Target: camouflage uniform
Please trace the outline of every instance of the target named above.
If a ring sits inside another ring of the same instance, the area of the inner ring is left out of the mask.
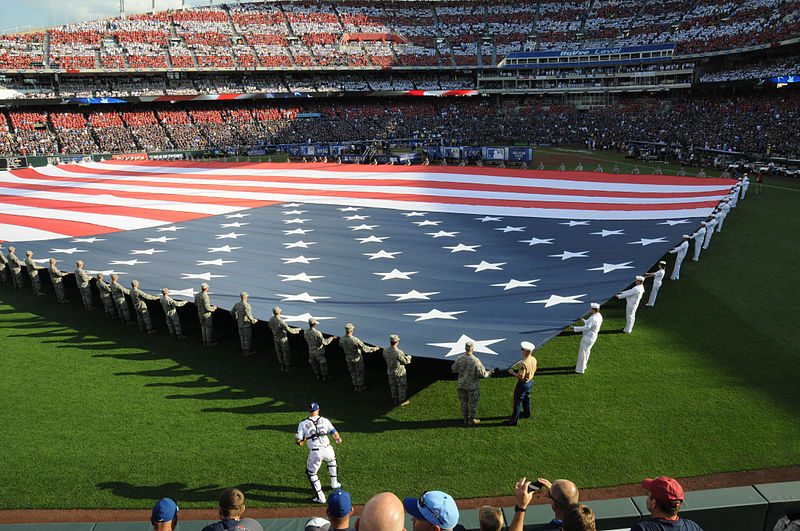
[[[82,298],[85,309],[90,310],[94,309],[93,299],[90,282],[91,278],[81,266],[78,266],[74,272],[74,276]]]
[[[9,264],[5,256],[0,251],[0,284],[4,285],[12,282],[9,272],[8,268]],[[2,247],[0,244],[0,250]]]
[[[359,339],[352,335],[347,335],[339,339],[339,345],[345,353],[345,358],[352,382],[356,391],[361,391],[365,389],[364,380],[364,365],[363,354],[379,351],[379,347],[368,347]]]
[[[58,301],[62,303],[69,302],[66,298],[65,292],[62,279],[67,274],[60,271],[55,264],[55,261],[52,261],[48,268],[49,275]]]
[[[238,325],[238,329],[242,351],[246,355],[253,354],[252,343],[252,325],[259,321],[253,316],[250,304],[245,301],[247,297],[245,294],[240,301],[235,304],[231,311],[232,316],[236,319]]]
[[[119,316],[119,311],[116,306],[113,299],[110,285],[106,282],[98,275],[96,279],[96,286],[100,295],[101,300],[103,304],[106,315],[110,318],[114,318]]]
[[[334,335],[326,339],[322,335],[315,327],[311,327],[303,332],[305,340],[308,346],[309,358],[309,362],[317,379],[327,379],[328,373],[327,361],[324,347],[329,344],[334,339]]]
[[[202,291],[196,295],[194,301],[196,306],[201,327],[201,333],[203,344],[204,346],[208,346],[212,343],[213,331],[213,314],[214,308],[211,304],[208,296],[207,291]]]
[[[475,423],[477,411],[477,405],[480,395],[479,379],[489,377],[490,373],[485,368],[480,360],[472,354],[465,353],[458,358],[453,364],[451,368],[452,372],[458,373],[458,384],[457,388],[458,394],[461,404],[461,411],[466,425],[470,425]]]
[[[171,298],[168,294],[168,289],[165,293],[162,289],[162,295],[160,298],[160,302],[165,314],[167,327],[171,336],[180,338],[184,337],[182,333],[180,319],[177,312],[177,308],[186,305],[188,301],[177,301]]]
[[[118,314],[125,323],[133,324],[130,315],[128,304],[125,296],[130,294],[130,291],[121,285],[112,276],[112,282],[109,284],[111,292],[111,296],[118,311]]]
[[[402,350],[395,346],[391,346],[383,350],[383,356],[386,362],[388,379],[391,394],[395,405],[400,405],[406,401],[407,391],[406,369],[405,366],[411,362],[411,356],[405,354]]]
[[[150,334],[157,332],[153,327],[149,312],[149,310],[145,301],[148,300],[157,301],[158,297],[146,293],[139,289],[137,281],[132,281],[132,289],[130,290],[130,294],[137,320],[138,328],[140,332],[145,330]]]
[[[32,283],[32,289],[36,295],[43,295],[44,293],[41,286],[41,281],[39,277],[39,267],[35,263],[32,258],[32,254],[27,254],[25,264],[27,271]]]
[[[291,349],[289,343],[287,334],[292,333],[299,333],[300,329],[289,327],[281,316],[273,310],[274,315],[269,320],[268,325],[273,335],[275,349],[281,370],[289,370],[293,367],[292,362]]]
[[[11,279],[17,290],[23,289],[24,283],[21,268],[23,264],[14,253],[14,248],[10,247],[7,255],[7,259],[9,266]]]

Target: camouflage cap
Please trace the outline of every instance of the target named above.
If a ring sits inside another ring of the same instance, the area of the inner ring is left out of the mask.
[[[201,283],[200,285],[201,289],[205,290],[209,288],[209,285],[206,283]]]
[[[470,350],[474,349],[474,342],[470,341],[469,341],[465,343],[465,348],[466,350]]]
[[[272,308],[272,313],[275,315],[279,314],[282,311],[280,307],[278,306],[276,306]]]
[[[354,325],[351,323],[346,323],[344,327],[345,331],[353,331],[354,329]]]
[[[399,336],[395,334],[393,334],[389,336],[390,343],[394,343],[399,342]]]
[[[240,297],[243,299],[247,298],[250,295],[245,291],[244,291],[240,293]]]
[[[309,325],[311,325],[312,326],[317,324],[317,320],[313,317],[310,317],[308,320]]]

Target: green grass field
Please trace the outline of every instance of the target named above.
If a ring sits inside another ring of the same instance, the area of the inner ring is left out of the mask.
[[[333,380],[319,385],[303,363],[297,373],[280,373],[265,333],[257,331],[258,356],[241,359],[234,331],[220,332],[220,346],[201,350],[197,328],[187,327],[190,340],[173,342],[164,331],[154,336],[143,335],[96,312],[84,312],[77,298],[63,306],[53,299],[0,288],[0,417],[3,465],[0,469],[0,508],[146,508],[163,495],[175,498],[182,507],[213,507],[221,487],[240,486],[252,507],[302,505],[311,494],[304,472],[308,449],[294,445],[292,436],[309,400],[317,400],[345,439],[337,449],[343,485],[360,504],[377,492],[389,489],[402,497],[441,488],[459,498],[510,494],[519,476],[568,477],[582,487],[623,485],[661,474],[677,477],[800,464],[800,407],[797,396],[800,367],[800,333],[792,321],[800,290],[792,272],[800,261],[800,246],[793,226],[800,202],[799,185],[771,180],[760,196],[752,188],[697,263],[685,261],[680,282],[665,281],[655,308],[640,306],[634,334],[600,334],[585,376],[572,375],[580,336],[563,333],[534,354],[540,362],[533,393],[534,415],[515,429],[500,425],[512,408],[513,378],[484,379],[478,415],[485,421],[479,428],[462,428],[455,382],[448,374],[449,364],[416,359],[409,370],[410,406],[392,410],[382,360],[367,361],[368,392],[353,394],[342,359],[332,360]],[[603,306],[604,331],[619,330],[624,324],[623,304],[616,300]]]

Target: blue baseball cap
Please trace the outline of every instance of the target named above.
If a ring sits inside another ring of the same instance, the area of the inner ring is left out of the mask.
[[[328,495],[327,504],[328,510],[330,517],[339,518],[349,515],[352,510],[351,496],[348,492],[340,489],[337,489]]]
[[[438,526],[444,530],[451,530],[458,524],[459,516],[459,510],[453,498],[449,495],[441,491],[425,491],[418,499],[410,497],[405,498],[403,504],[406,512],[415,518],[419,519],[423,519],[434,525]]]
[[[179,509],[175,501],[169,498],[163,498],[155,504],[152,512],[151,519],[152,522],[166,522],[173,521],[177,515]]]
[[[315,411],[320,409],[320,407],[318,403],[314,402],[310,402],[309,404],[308,411]]]

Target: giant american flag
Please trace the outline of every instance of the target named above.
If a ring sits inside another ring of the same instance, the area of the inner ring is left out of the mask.
[[[362,341],[387,346],[390,333],[397,333],[407,354],[452,360],[470,339],[486,367],[506,367],[517,360],[522,339],[540,346],[589,310],[589,303],[607,301],[649,268],[686,233],[692,233],[735,182],[721,179],[501,169],[478,167],[417,167],[316,164],[268,164],[204,162],[109,161],[0,171],[0,239],[17,245],[17,253],[32,249],[40,265],[55,257],[63,271],[71,271],[79,258],[90,272],[119,272],[122,284],[138,278],[141,289],[156,295],[166,286],[176,298],[192,299],[202,282],[209,282],[211,301],[227,311],[245,290],[257,317],[266,319],[277,304],[289,324],[299,327],[315,316],[321,331],[342,336],[344,323],[353,322]]]

